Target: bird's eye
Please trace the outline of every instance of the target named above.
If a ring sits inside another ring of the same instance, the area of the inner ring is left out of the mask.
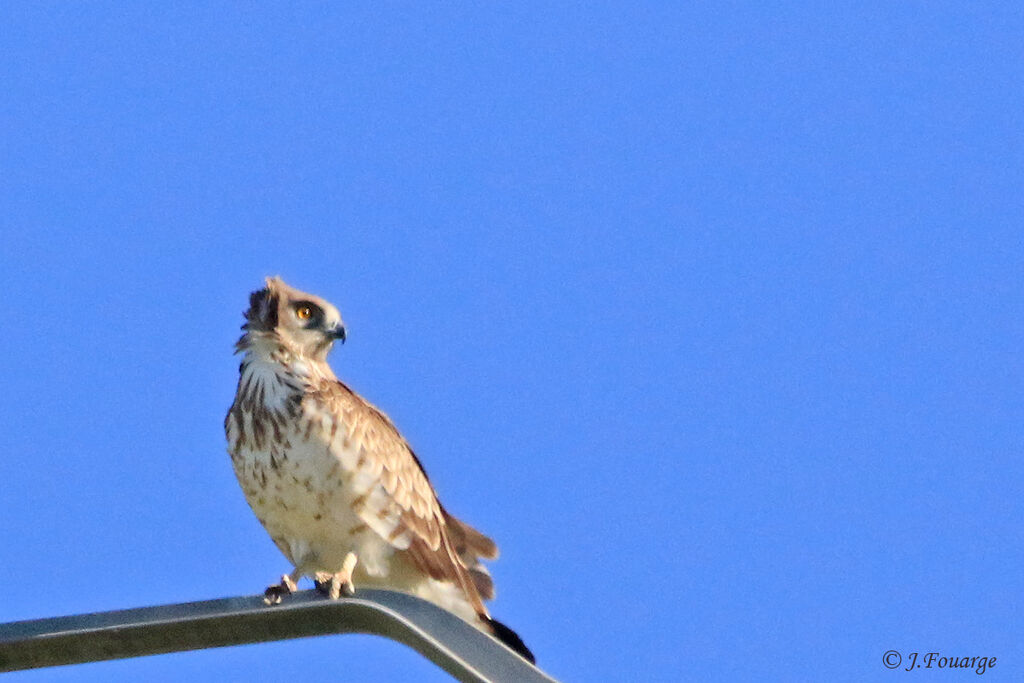
[[[313,313],[311,307],[307,305],[300,305],[296,310],[296,316],[301,320],[307,320],[311,318]]]

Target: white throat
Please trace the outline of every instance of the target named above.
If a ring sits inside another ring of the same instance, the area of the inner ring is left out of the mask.
[[[316,385],[323,381],[337,380],[327,362],[317,361],[294,353],[278,340],[259,335],[249,340],[242,359],[240,385],[246,388],[244,392],[268,409],[277,412],[282,411],[288,398],[294,394],[311,390]]]

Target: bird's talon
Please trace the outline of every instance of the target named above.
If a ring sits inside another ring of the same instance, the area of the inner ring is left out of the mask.
[[[346,572],[343,571],[336,574],[318,573],[314,579],[314,585],[316,590],[333,600],[336,600],[343,596],[350,597],[355,594],[355,589],[350,575],[346,577]]]
[[[276,605],[282,603],[283,597],[293,593],[297,590],[297,586],[294,580],[288,575],[283,575],[279,583],[267,587],[264,594],[264,603],[268,605]]]

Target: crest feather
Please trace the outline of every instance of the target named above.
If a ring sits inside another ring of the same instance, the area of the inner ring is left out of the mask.
[[[266,278],[267,288],[251,292],[249,302],[249,308],[244,314],[246,321],[242,326],[242,330],[257,331],[271,331],[278,326],[278,309],[279,295],[278,291],[279,278]]]

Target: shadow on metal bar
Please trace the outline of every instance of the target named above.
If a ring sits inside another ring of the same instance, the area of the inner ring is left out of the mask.
[[[412,647],[459,680],[478,682],[490,681],[547,682],[555,681],[497,641],[439,607],[418,598],[394,591],[363,589],[352,597],[330,601],[313,591],[297,592],[275,607],[265,605],[261,596],[238,597],[0,624],[0,672],[81,663],[339,633],[366,633],[387,637]]]

